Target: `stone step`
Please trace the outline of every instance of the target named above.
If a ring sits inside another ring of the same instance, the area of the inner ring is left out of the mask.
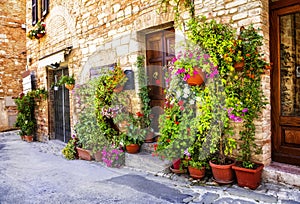
[[[300,177],[300,170],[299,166],[295,166],[281,163],[273,162],[268,166],[265,166],[264,169],[263,174],[262,176],[265,181],[275,183],[287,184],[290,185],[300,187],[300,181],[299,183]]]
[[[149,172],[155,174],[159,172],[162,172],[169,168],[171,164],[171,162],[167,161],[168,160],[163,161],[159,158],[154,156],[151,155],[153,154],[144,151],[140,151],[142,152],[136,154],[132,154],[126,153],[125,156],[125,166],[139,170]]]

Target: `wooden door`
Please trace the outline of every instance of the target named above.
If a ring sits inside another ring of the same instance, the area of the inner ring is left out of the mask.
[[[271,89],[272,125],[272,159],[279,162],[297,165],[300,165],[300,3],[299,1],[288,0],[290,1],[279,1],[270,5],[271,11],[271,28],[270,32],[271,46],[271,62],[273,63],[271,81]]]
[[[154,117],[151,126],[158,132],[158,118],[161,113],[163,113],[163,108],[165,96],[164,90],[166,85],[164,80],[165,74],[165,70],[162,68],[166,65],[171,61],[174,56],[175,36],[174,29],[170,29],[148,34],[146,37],[146,48],[147,50],[146,55],[147,67],[148,85],[150,89],[149,94],[151,100],[150,105],[152,109],[152,114]]]

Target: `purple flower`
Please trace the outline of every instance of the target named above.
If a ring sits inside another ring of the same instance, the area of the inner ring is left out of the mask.
[[[172,64],[173,63],[177,61],[177,58],[175,56],[172,60]]]
[[[193,54],[192,51],[189,55],[189,58],[193,58]]]
[[[184,156],[185,155],[189,157],[192,155],[188,152],[188,150],[187,148],[184,152]]]
[[[208,54],[204,54],[203,56],[205,60],[209,59],[210,57],[210,55]]]
[[[244,108],[242,111],[243,113],[248,112],[248,108]]]

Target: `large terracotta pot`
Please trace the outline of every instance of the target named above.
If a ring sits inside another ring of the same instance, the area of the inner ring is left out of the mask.
[[[178,159],[174,159],[172,163],[173,165],[173,169],[180,169],[181,160],[179,157]]]
[[[31,135],[25,135],[24,138],[25,136],[25,141],[29,142],[33,142],[33,136]]]
[[[199,73],[195,74],[188,79],[187,78],[187,83],[191,86],[195,86],[203,84],[205,79],[205,75],[203,71],[201,70],[203,69],[197,68],[193,68]]]
[[[195,179],[202,179],[205,175],[205,167],[200,168],[202,169],[195,168],[191,166],[188,166],[188,170],[191,177]]]
[[[222,184],[229,184],[233,182],[234,180],[234,170],[233,172],[232,166],[235,165],[235,162],[232,162],[232,164],[225,165],[221,165],[215,164],[214,163],[210,161],[209,163],[211,167],[214,179],[217,183]]]
[[[241,187],[247,187],[253,190],[254,190],[260,185],[262,172],[264,165],[262,164],[256,164],[259,166],[255,169],[249,169],[241,167],[236,165],[232,166],[233,170],[234,170],[237,178],[238,185]]]
[[[130,145],[126,145],[126,151],[131,154],[135,154],[139,152],[140,146],[141,145],[135,144],[128,144]]]
[[[92,160],[91,152],[88,150],[78,147],[76,147],[76,148],[78,155],[79,159],[91,161],[89,160]]]

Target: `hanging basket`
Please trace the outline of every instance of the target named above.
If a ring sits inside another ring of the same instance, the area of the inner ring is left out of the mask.
[[[234,65],[235,70],[240,71],[242,71],[245,64],[244,60],[243,60],[239,62],[236,62]]]
[[[65,84],[65,86],[68,90],[72,91],[70,90],[73,90],[75,85],[73,84]]]
[[[205,79],[205,75],[203,71],[201,70],[203,69],[198,68],[194,68],[195,71],[197,71],[197,74],[195,74],[188,79],[187,78],[187,83],[191,86],[199,86],[203,84]]]

